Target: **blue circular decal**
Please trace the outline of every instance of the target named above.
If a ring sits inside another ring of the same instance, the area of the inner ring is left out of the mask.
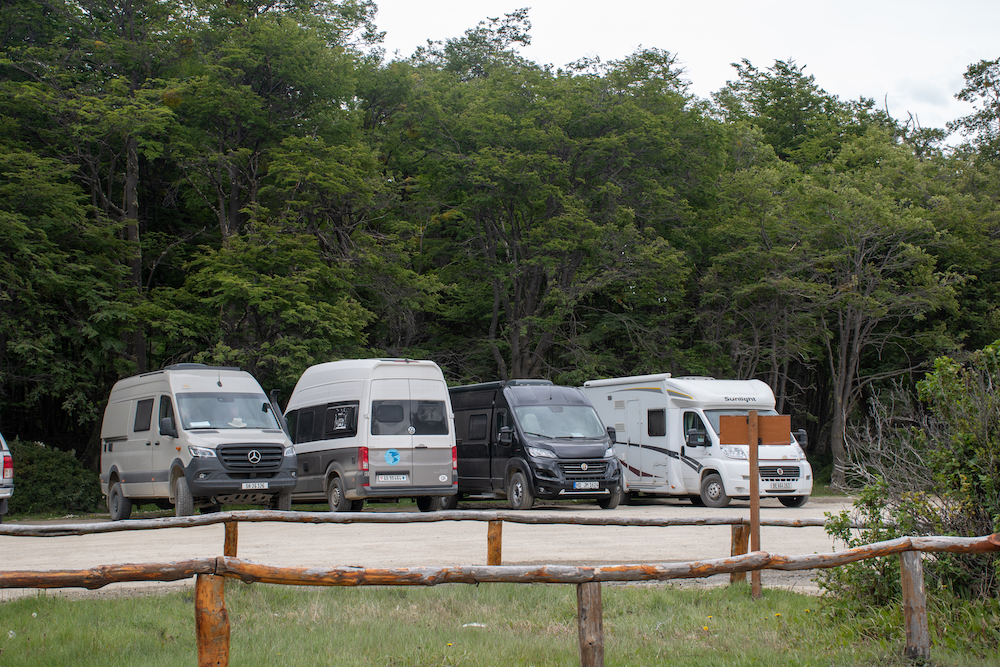
[[[384,458],[387,464],[391,465],[395,465],[399,463],[401,459],[400,453],[395,449],[389,449],[385,454]]]

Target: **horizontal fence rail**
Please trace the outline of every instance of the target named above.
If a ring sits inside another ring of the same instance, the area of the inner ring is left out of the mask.
[[[230,631],[223,586],[225,579],[283,585],[310,586],[434,586],[442,584],[519,583],[576,584],[581,666],[603,666],[603,632],[600,591],[601,582],[665,581],[675,579],[700,578],[729,573],[733,582],[746,573],[764,570],[801,570],[831,568],[871,558],[898,555],[900,559],[906,639],[905,655],[914,660],[927,660],[930,644],[920,553],[986,553],[1000,551],[1000,534],[968,538],[940,536],[899,538],[835,552],[788,556],[758,551],[746,553],[748,519],[740,517],[680,518],[585,517],[482,511],[447,511],[432,513],[359,513],[240,511],[199,516],[70,525],[27,526],[0,524],[0,535],[28,537],[52,537],[225,524],[224,556],[160,563],[106,565],[83,570],[31,571],[0,570],[0,588],[100,588],[114,583],[172,581],[195,578],[195,621],[200,665],[228,665]],[[487,566],[392,568],[336,567],[278,567],[236,558],[239,522],[342,523],[425,523],[438,521],[488,521]],[[539,525],[554,524],[651,527],[732,525],[732,557],[685,562],[583,566],[501,566],[501,527],[504,522]],[[760,519],[760,526],[825,527],[826,519]]]
[[[194,527],[239,522],[331,523],[338,524],[373,523],[383,524],[402,523],[425,523],[447,521],[505,522],[532,525],[559,524],[609,526],[634,526],[638,527],[750,525],[750,519],[742,517],[706,517],[656,518],[648,517],[539,515],[502,511],[471,511],[457,510],[422,513],[396,512],[373,512],[357,513],[335,512],[282,512],[270,510],[247,510],[194,516],[77,524],[30,525],[0,524],[0,535],[31,537],[52,537],[172,528]],[[795,528],[825,526],[828,520],[821,518],[797,519],[760,519],[760,526],[788,527]],[[861,528],[860,524],[852,527]]]

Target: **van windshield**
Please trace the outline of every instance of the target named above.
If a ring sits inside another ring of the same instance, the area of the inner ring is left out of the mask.
[[[176,394],[179,417],[183,429],[275,429],[279,426],[264,394],[237,393],[192,392]]]
[[[514,412],[523,430],[526,434],[552,438],[573,438],[592,439],[603,438],[606,434],[605,428],[593,407],[589,405],[529,405],[514,408]]]

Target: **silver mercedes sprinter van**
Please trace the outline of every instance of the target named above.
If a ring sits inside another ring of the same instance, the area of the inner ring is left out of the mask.
[[[281,510],[290,510],[291,492],[296,482],[296,463],[291,441],[282,429],[272,406],[256,378],[238,368],[209,366],[202,364],[180,364],[118,381],[111,390],[102,425],[101,488],[107,500],[112,520],[128,519],[134,503],[154,502],[163,507],[174,506],[176,516],[192,515],[195,508],[217,511],[223,504],[261,504]]]

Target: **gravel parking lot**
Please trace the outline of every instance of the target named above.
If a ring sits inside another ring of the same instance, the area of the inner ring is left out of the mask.
[[[242,523],[239,527],[239,558],[275,566],[324,567],[345,566],[398,567],[475,565],[486,563],[488,523],[480,521],[446,521],[408,524],[332,524]],[[692,561],[729,557],[731,545],[730,526],[633,527],[569,525],[532,525],[503,523],[503,565],[594,565]],[[166,562],[222,555],[225,527],[218,525],[60,537],[25,537],[0,535],[1,570],[65,570],[126,563]],[[687,502],[657,499],[605,511],[595,505],[542,503],[528,512],[551,515],[662,517],[749,517],[749,503],[736,501],[726,509],[696,507]],[[761,530],[761,549],[774,554],[799,555],[843,550],[821,527],[790,528],[764,526]],[[850,508],[849,498],[813,498],[802,508],[786,508],[772,500],[761,501],[761,518],[821,518]],[[781,587],[817,593],[813,572],[762,572],[764,587]],[[193,585],[193,580],[169,584],[114,584],[94,592],[63,588],[47,594],[86,595],[131,594],[170,587]],[[728,581],[728,574],[707,579],[674,581],[677,586],[716,585]],[[460,509],[506,509],[498,503],[462,502]],[[0,590],[0,600],[35,593],[29,590]],[[107,518],[49,520],[43,523],[93,523]],[[375,505],[365,511],[388,511]]]

